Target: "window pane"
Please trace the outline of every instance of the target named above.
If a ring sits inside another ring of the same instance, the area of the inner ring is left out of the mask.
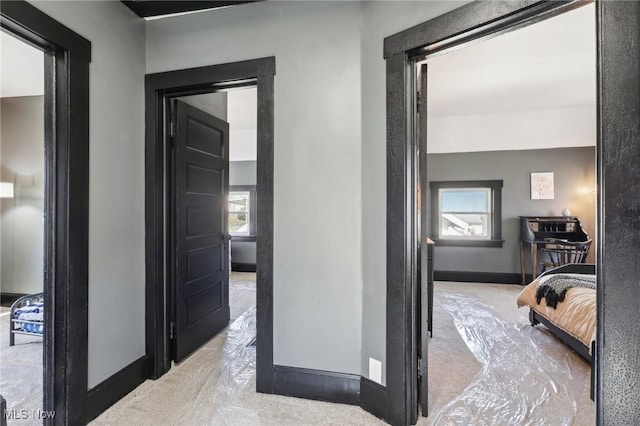
[[[442,212],[467,212],[472,213],[485,212],[489,212],[489,204],[490,190],[487,188],[471,189],[440,189],[441,202],[440,207]]]
[[[229,212],[249,212],[249,192],[229,192]]]
[[[441,218],[441,237],[454,237],[477,238],[490,238],[490,216],[487,214],[458,214],[442,213]]]
[[[249,216],[250,208],[250,192],[246,191],[230,191],[229,196],[229,233],[237,235],[250,235],[250,220]]]
[[[248,221],[249,215],[245,213],[229,213],[229,232],[237,234],[249,234],[249,225]]]

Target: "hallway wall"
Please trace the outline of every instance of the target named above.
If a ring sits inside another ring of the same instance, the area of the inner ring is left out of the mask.
[[[275,2],[249,4],[227,9],[147,22],[147,72],[157,72],[276,55],[275,98],[274,354],[275,364],[348,373],[368,375],[368,357],[373,356],[384,364],[386,345],[385,315],[386,305],[385,252],[386,159],[385,124],[385,63],[381,53],[385,36],[460,6],[459,2]]]

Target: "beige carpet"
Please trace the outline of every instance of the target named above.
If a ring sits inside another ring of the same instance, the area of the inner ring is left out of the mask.
[[[385,424],[358,407],[255,393],[255,349],[246,346],[255,329],[255,311],[253,307],[242,315],[227,329],[186,360],[157,381],[148,381],[115,405],[92,423],[98,425],[246,425],[370,425]],[[507,323],[528,325],[526,310],[516,310],[515,298],[522,287],[506,285],[447,283],[437,282],[435,288],[434,319],[434,337],[430,340],[429,371],[431,416],[418,420],[420,425],[432,424],[436,415],[447,403],[463,394],[466,388],[476,380],[482,366],[471,352],[455,327],[452,316],[444,310],[439,302],[448,294],[467,294],[490,305]],[[589,399],[589,368],[577,355],[569,355],[571,374],[579,388],[573,390],[579,397],[576,402],[577,411],[573,425],[594,425],[594,405]],[[550,356],[567,354],[568,349],[560,342],[551,342],[557,348],[551,351]],[[244,300],[250,300],[249,283],[241,286]],[[489,424],[476,418],[475,425]],[[546,424],[542,421],[520,424]],[[545,334],[544,328],[538,326],[540,334]],[[238,281],[251,282],[244,277]]]

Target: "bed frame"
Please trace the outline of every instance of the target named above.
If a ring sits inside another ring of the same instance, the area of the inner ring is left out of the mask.
[[[29,323],[39,325],[43,323],[40,321],[31,321],[16,319],[14,317],[14,313],[16,309],[28,306],[34,303],[44,303],[44,293],[37,293],[35,294],[27,295],[19,298],[11,306],[9,326],[10,327],[9,342],[9,346],[14,346],[15,342],[15,335],[20,334],[43,337],[44,333],[29,332],[14,328],[16,324],[24,324]]]
[[[592,342],[591,349],[582,342],[558,327],[532,309],[529,310],[529,319],[532,326],[539,324],[543,324],[547,329],[559,339],[569,346],[591,365],[591,398],[593,401],[594,395],[594,385],[596,364],[594,358],[596,353],[595,348],[595,342]],[[595,274],[595,264],[567,264],[562,266],[552,269],[546,271],[538,277],[555,274],[563,273],[586,274]]]

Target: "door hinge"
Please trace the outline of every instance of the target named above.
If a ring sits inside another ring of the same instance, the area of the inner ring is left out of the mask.
[[[418,377],[426,377],[427,369],[426,359],[420,358],[419,356],[418,361]]]
[[[170,123],[170,129],[169,134],[170,132],[170,137],[173,138],[175,137],[175,121],[172,120]]]
[[[169,326],[170,340],[172,340],[174,339],[175,331],[175,324],[174,322],[170,322]]]
[[[416,110],[419,114],[420,111],[421,105],[421,94],[419,90],[417,93],[416,91]]]

